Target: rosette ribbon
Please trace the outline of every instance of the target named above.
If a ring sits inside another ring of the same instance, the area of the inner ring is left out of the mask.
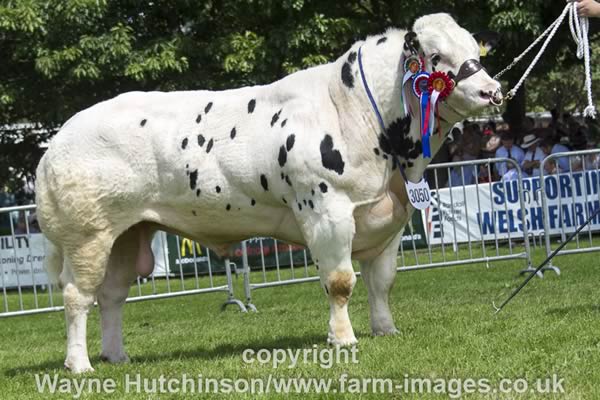
[[[454,83],[445,72],[437,71],[430,74],[427,83],[427,90],[430,94],[430,99],[428,123],[429,134],[433,135],[435,128],[435,116],[438,112],[438,102],[448,97],[454,88]]]
[[[404,64],[404,73],[402,86],[401,91],[401,99],[404,109],[405,115],[409,115],[409,106],[404,93],[405,89],[405,84],[412,78],[419,74],[423,69],[423,61],[416,55],[411,55],[406,58]]]
[[[419,100],[422,141],[423,153],[424,158],[431,158],[430,133],[430,118],[432,114],[430,109],[431,107],[430,97],[431,93],[428,88],[428,84],[430,76],[427,72],[421,72],[413,79],[413,91]]]

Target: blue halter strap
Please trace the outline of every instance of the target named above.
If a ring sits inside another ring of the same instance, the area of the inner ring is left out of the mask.
[[[379,110],[376,102],[368,85],[364,71],[363,67],[362,58],[362,45],[358,51],[358,59],[359,69],[363,85],[369,100],[382,130],[382,134],[385,135],[386,129],[383,119]],[[393,154],[394,160],[398,165],[401,174],[404,180],[408,181],[407,177],[405,173],[404,169],[397,156]]]

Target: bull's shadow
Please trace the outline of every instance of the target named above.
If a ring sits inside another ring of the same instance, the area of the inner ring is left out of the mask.
[[[232,356],[241,357],[244,350],[251,349],[257,351],[261,349],[292,349],[309,348],[316,344],[325,346],[326,335],[305,335],[301,336],[291,336],[268,339],[259,338],[255,339],[248,338],[247,343],[242,343],[234,345],[227,344],[223,344],[211,349],[205,349],[199,348],[179,351],[146,353],[140,355],[132,356],[130,361],[130,365],[141,364],[150,362],[178,360],[213,360],[227,356]],[[5,376],[12,377],[24,374],[46,373],[53,370],[59,370],[63,369],[64,358],[48,361],[43,363],[5,370]],[[107,364],[100,360],[99,356],[95,356],[90,358],[92,365],[96,367],[100,367]]]

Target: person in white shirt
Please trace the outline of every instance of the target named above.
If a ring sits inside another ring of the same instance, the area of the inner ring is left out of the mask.
[[[551,140],[544,140],[540,145],[540,147],[546,156],[553,154],[567,152],[571,151],[567,147],[563,145],[558,143],[554,144]],[[570,168],[569,163],[569,157],[560,157],[557,163],[558,171],[556,171],[560,173],[569,172]]]
[[[510,131],[505,131],[501,133],[501,141],[502,145],[496,150],[495,157],[498,158],[509,158],[515,160],[520,166],[525,156],[525,154],[522,149],[514,144],[514,138]],[[509,163],[503,162],[495,163],[496,171],[500,177],[504,177],[510,168],[514,167]]]
[[[521,163],[521,167],[523,171],[523,177],[532,177],[539,176],[540,170],[539,171],[540,163],[545,157],[545,155],[539,145],[540,139],[534,134],[528,134],[523,138],[523,142],[521,145],[522,148],[526,150],[525,157]]]

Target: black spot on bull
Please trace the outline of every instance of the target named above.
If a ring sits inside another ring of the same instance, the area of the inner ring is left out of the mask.
[[[188,138],[184,138],[182,141],[181,146],[182,149],[186,149],[186,148],[188,144]]]
[[[284,119],[281,124],[282,129],[283,128],[283,126],[284,128],[287,123],[287,119]]]
[[[287,158],[287,153],[286,148],[282,145],[279,150],[278,160],[280,167],[282,167],[286,164]]]
[[[143,127],[144,127],[147,121],[147,119],[143,119],[140,123],[140,126]]]
[[[215,141],[211,138],[207,145],[206,151],[207,155],[211,150],[213,146],[214,142]]]
[[[348,58],[347,57],[347,62],[351,65],[356,61],[357,57],[357,53],[356,51],[352,51],[351,53],[350,51]]]
[[[211,109],[213,105],[213,102],[209,102],[206,106],[205,109],[205,113],[208,113]]]
[[[407,160],[409,167],[414,164],[410,161],[417,159],[422,153],[422,144],[421,140],[414,140],[410,135],[411,116],[407,116],[406,117],[397,119],[390,124],[386,130],[385,135],[380,133],[379,140],[379,148],[385,153],[396,156],[404,160]]]
[[[287,151],[290,151],[293,147],[295,143],[295,136],[296,135],[292,134],[288,136],[286,140],[286,147]]]
[[[197,185],[198,171],[199,170],[193,170],[189,175],[189,182],[190,188],[191,190],[195,190]]]
[[[351,66],[347,61],[343,66],[341,72],[341,78],[344,85],[351,89],[354,87],[354,78],[352,74],[352,70]]]
[[[354,77],[352,73],[352,66],[357,58],[357,52],[353,51],[349,53],[347,60],[344,64],[341,71],[341,78],[343,82],[348,88],[352,89],[354,86]]]
[[[322,182],[319,185],[319,187],[322,193],[327,193],[328,189],[328,187],[326,183]]]
[[[221,190],[220,186],[216,186],[216,187],[215,189],[218,194],[219,192],[220,194]]]
[[[199,113],[196,119],[196,123],[200,123],[202,119],[201,113],[200,115]]]
[[[248,104],[248,113],[253,113],[255,109],[256,104],[256,100],[254,99],[252,99]]]
[[[201,134],[199,134],[197,138],[198,144],[201,148],[204,145],[205,141],[205,139],[203,135]]]
[[[380,38],[377,42],[376,44],[379,45],[385,43],[387,41],[387,37],[383,36],[385,37]]]
[[[325,168],[335,171],[337,174],[342,175],[344,171],[345,164],[339,151],[339,150],[334,149],[333,138],[327,133],[322,141],[321,140],[320,148],[322,163]]]
[[[278,112],[273,115],[271,122],[271,126],[272,128],[279,119],[280,115],[282,111],[281,108]]]
[[[231,131],[230,134],[231,139],[234,139],[237,133],[235,126]]]
[[[291,181],[288,175],[285,175],[285,180],[287,184],[291,187],[293,186]]]
[[[251,205],[254,206],[255,206],[256,202],[255,199],[251,199]]]
[[[262,175],[261,173],[260,178],[261,185],[265,191],[268,191],[268,183],[267,178],[263,173]]]
[[[308,200],[308,204],[312,210],[313,208],[314,210],[314,204],[312,200]]]

